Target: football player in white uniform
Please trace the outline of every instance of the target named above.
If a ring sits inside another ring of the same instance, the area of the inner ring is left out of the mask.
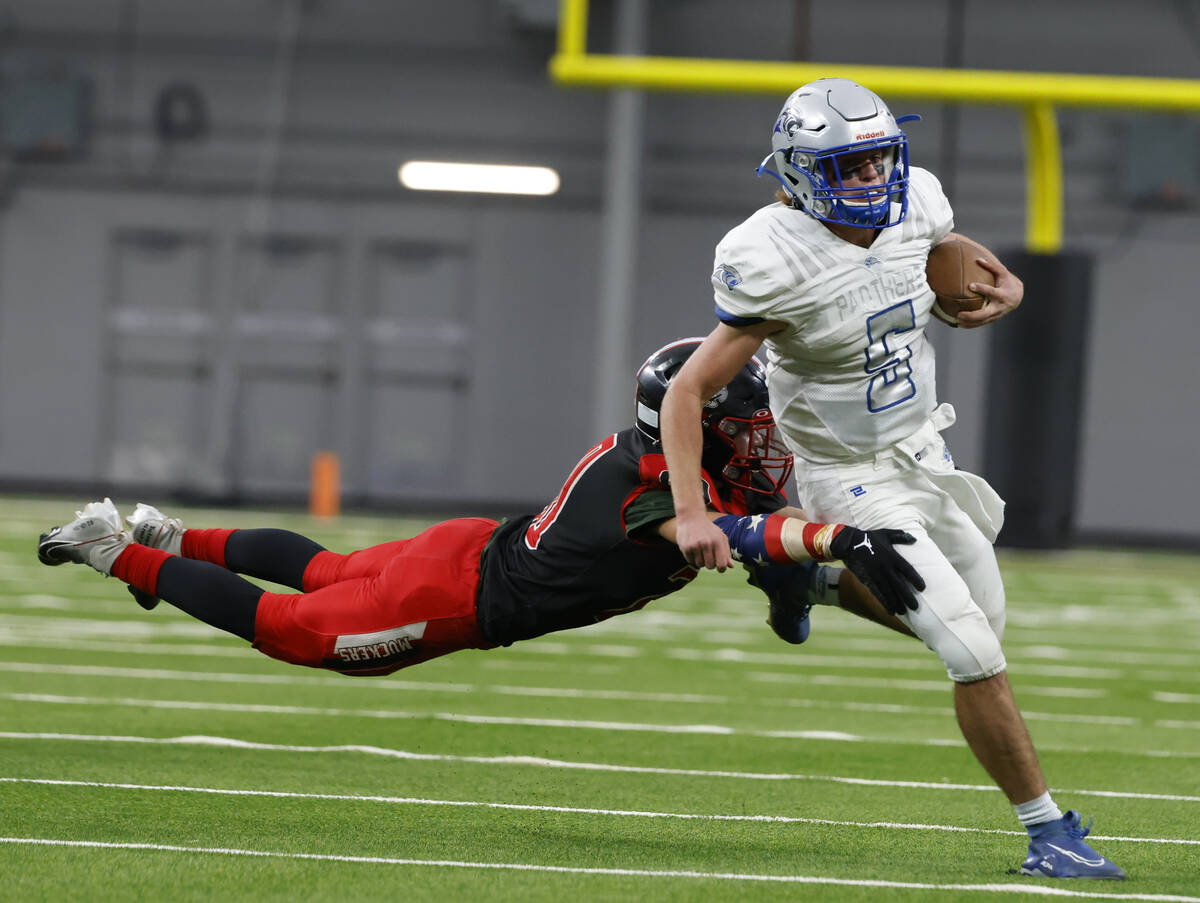
[[[713,277],[718,325],[674,378],[662,408],[662,434],[675,504],[678,546],[691,565],[722,569],[732,564],[727,534],[705,516],[700,476],[699,409],[765,342],[772,413],[795,457],[797,496],[808,517],[871,529],[904,529],[917,540],[901,550],[925,580],[914,609],[896,613],[942,659],[952,680],[959,725],[973,753],[1008,797],[1032,838],[1022,873],[1055,877],[1125,878],[1122,870],[1087,846],[1077,812],[1062,813],[1053,802],[1007,680],[1001,643],[1005,613],[1004,589],[992,546],[1003,520],[1003,501],[981,477],[957,470],[939,432],[954,422],[954,409],[935,400],[934,351],[924,334],[935,298],[924,277],[928,253],[953,227],[953,213],[936,177],[909,164],[906,135],[881,98],[847,79],[827,78],[802,86],[787,99],[773,129],[771,154],[760,168],[783,184],[777,200],[730,231],[717,247]],[[971,285],[987,302],[979,311],[959,315],[960,326],[983,326],[1017,307],[1023,295],[1023,283],[1002,266],[989,266],[997,285]]]

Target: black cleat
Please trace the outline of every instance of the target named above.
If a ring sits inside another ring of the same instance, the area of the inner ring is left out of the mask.
[[[160,601],[157,597],[131,586],[127,585],[127,589],[139,606],[148,611],[152,610],[158,605]]]

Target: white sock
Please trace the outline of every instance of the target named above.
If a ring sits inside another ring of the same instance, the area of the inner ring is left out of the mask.
[[[1016,814],[1022,825],[1028,827],[1060,819],[1062,814],[1048,791],[1035,799],[1014,806]]]
[[[840,606],[839,593],[839,584],[843,568],[823,565],[818,568],[815,582],[818,593],[818,598],[814,600],[816,604],[828,605],[836,607]]]

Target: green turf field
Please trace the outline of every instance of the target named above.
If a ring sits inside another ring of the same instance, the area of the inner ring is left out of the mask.
[[[967,751],[954,722],[949,684],[937,660],[919,644],[837,611],[818,608],[808,644],[790,648],[764,626],[766,604],[737,574],[706,574],[680,593],[605,624],[489,652],[465,652],[383,678],[352,678],[278,663],[164,605],[148,614],[118,584],[80,566],[41,567],[33,554],[38,532],[72,517],[71,503],[5,498],[0,507],[0,898],[15,900],[720,900],[1007,900],[1058,897],[1200,900],[1200,557],[1087,551],[1002,556],[1009,593],[1009,673],[1059,804],[1096,816],[1093,844],[1130,873],[1126,884],[1050,882],[1015,875],[1026,845],[1011,809]],[[354,516],[317,524],[299,515],[168,509],[194,526],[281,526],[300,530],[338,552],[413,533],[420,522]]]

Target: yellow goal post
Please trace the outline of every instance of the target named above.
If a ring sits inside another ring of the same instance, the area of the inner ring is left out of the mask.
[[[1191,112],[1200,111],[1200,80],[993,70],[896,67],[832,63],[786,62],[597,54],[587,52],[588,0],[561,0],[557,49],[548,66],[552,78],[561,85],[682,92],[772,94],[784,97],[800,85],[832,74],[862,83],[882,95],[954,103],[1016,106],[1023,110],[1027,186],[1026,249],[1035,253],[1055,253],[1062,249],[1063,203],[1061,151],[1055,109],[1064,107]]]

